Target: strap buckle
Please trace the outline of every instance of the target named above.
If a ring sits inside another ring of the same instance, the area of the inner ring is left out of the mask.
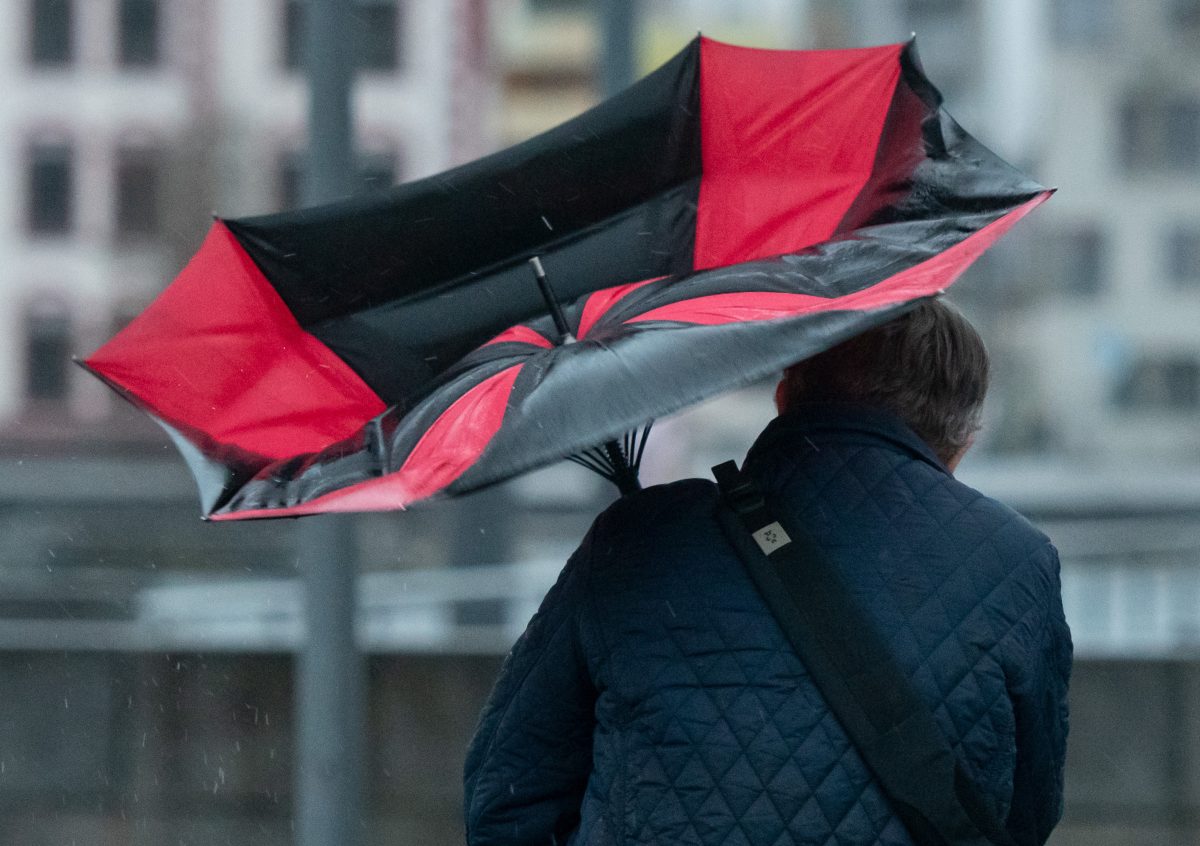
[[[726,504],[743,517],[765,508],[765,500],[761,491],[753,481],[739,470],[736,463],[731,460],[712,467],[712,471]]]
[[[728,461],[711,468],[725,504],[738,515],[743,525],[766,556],[790,544],[791,539],[768,507],[763,492],[751,478],[739,470],[733,461]]]

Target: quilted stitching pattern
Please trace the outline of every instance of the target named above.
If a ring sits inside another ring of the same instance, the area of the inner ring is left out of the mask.
[[[569,843],[763,846],[848,844],[909,846],[912,842],[712,521],[715,486],[695,479],[628,497],[602,516],[517,648],[488,707],[468,763],[468,828],[470,843],[550,843],[578,821]],[[1056,560],[1045,538],[1015,513],[953,480],[912,434],[889,418],[854,428],[777,420],[752,452],[748,467],[825,547],[930,705],[969,773],[1004,817],[1015,802],[1022,805],[1014,833],[1021,843],[1041,843],[1056,817],[1055,809],[1026,811],[1029,802],[1058,802],[1069,642],[1057,603]],[[493,835],[514,820],[545,813],[555,807],[559,814],[520,840]],[[573,719],[583,719],[593,731],[590,739],[563,742]],[[586,744],[591,766],[570,772]],[[547,671],[514,678],[532,660]],[[587,684],[563,682],[581,674]]]

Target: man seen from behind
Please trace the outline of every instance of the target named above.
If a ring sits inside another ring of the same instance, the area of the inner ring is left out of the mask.
[[[911,846],[914,842],[782,632],[714,518],[719,496],[711,481],[687,480],[627,495],[600,516],[506,660],[467,756],[465,786],[466,839],[471,846],[607,846],[613,844],[764,846],[783,844]],[[1061,816],[1071,639],[1062,611],[1057,552],[1049,540],[1016,512],[957,481],[952,474],[975,437],[987,388],[989,360],[979,335],[961,315],[939,301],[925,301],[909,312],[787,370],[776,392],[779,414],[754,443],[743,468],[825,553],[929,708],[967,775],[1019,846],[1041,846]]]

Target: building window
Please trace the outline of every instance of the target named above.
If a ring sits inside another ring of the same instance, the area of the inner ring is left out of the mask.
[[[1093,47],[1109,44],[1116,29],[1115,11],[1112,0],[1055,0],[1052,7],[1052,23],[1054,38],[1061,44],[1071,46]]]
[[[34,400],[49,401],[64,400],[67,396],[71,349],[71,323],[66,309],[57,303],[46,303],[31,308],[26,316],[26,391],[29,398]]]
[[[283,51],[282,62],[284,67],[289,70],[297,70],[301,68],[303,48],[302,43],[302,0],[286,0],[283,4]]]
[[[1164,121],[1164,153],[1169,167],[1180,169],[1193,169],[1200,166],[1200,100],[1186,96],[1179,96],[1168,101]]]
[[[160,198],[161,167],[160,158],[153,150],[132,149],[118,151],[115,175],[115,227],[118,238],[135,239],[152,237],[158,234],[161,217]]]
[[[361,195],[389,189],[398,182],[398,172],[397,157],[391,153],[376,152],[361,154],[358,158],[355,180],[355,193]],[[303,205],[302,197],[304,169],[304,153],[291,151],[281,157],[278,169],[278,179],[280,208],[286,210],[298,208]]]
[[[28,227],[35,234],[62,234],[68,232],[72,225],[73,204],[72,199],[72,184],[73,180],[72,153],[70,147],[60,144],[34,146],[30,153],[28,175]]]
[[[152,67],[160,62],[160,5],[158,0],[121,0],[119,8],[119,33],[118,56],[120,65],[124,67]]]
[[[59,66],[69,64],[73,57],[72,31],[73,5],[72,0],[30,0],[30,9],[31,59],[33,64],[43,66]]]
[[[353,20],[357,66],[360,70],[389,72],[397,69],[401,63],[400,48],[401,12],[398,0],[355,0],[351,12]],[[303,14],[304,0],[285,0],[283,7],[283,66],[289,70],[301,70],[303,51]]]
[[[1195,31],[1200,29],[1200,0],[1171,0],[1168,9],[1168,23],[1174,29]]]
[[[1156,165],[1155,116],[1151,101],[1135,95],[1127,98],[1120,106],[1118,122],[1119,128],[1119,152],[1121,163],[1127,169],[1143,168]]]
[[[1163,410],[1176,411],[1192,411],[1200,407],[1200,359],[1186,354],[1176,354],[1154,357],[1148,356],[1135,359],[1123,375],[1116,388],[1114,400],[1119,407],[1135,411]]]
[[[1052,288],[1075,296],[1086,297],[1096,296],[1106,288],[1107,249],[1103,233],[1092,224],[1058,226],[1042,236],[1041,259],[1041,270]]]
[[[386,72],[394,71],[399,65],[399,8],[395,0],[369,0],[359,0],[353,13],[358,23],[360,68],[364,70]]]
[[[1200,288],[1200,227],[1180,227],[1175,228],[1168,234],[1167,251],[1167,269],[1169,278],[1179,287]]]
[[[1200,98],[1182,94],[1167,96],[1150,92],[1142,92],[1127,97],[1120,110],[1120,148],[1121,162],[1126,168],[1138,170],[1191,170],[1200,168]]]

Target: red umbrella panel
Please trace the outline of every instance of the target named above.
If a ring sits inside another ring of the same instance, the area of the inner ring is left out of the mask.
[[[595,446],[656,417],[769,374],[888,319],[950,285],[977,257],[1050,193],[988,151],[950,119],[919,67],[912,44],[842,51],[771,51],[737,47],[699,38],[668,63],[620,95],[543,135],[483,159],[374,197],[265,217],[217,221],[197,256],[147,310],[84,364],[170,431],[197,477],[205,516],[230,519],[400,508],[430,497],[463,493]],[[526,263],[539,256],[564,307],[557,325]]]

